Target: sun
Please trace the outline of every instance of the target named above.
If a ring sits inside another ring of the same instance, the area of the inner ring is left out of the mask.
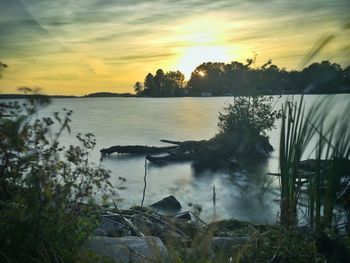
[[[207,74],[203,71],[198,71],[198,75],[202,77],[203,77]]]
[[[230,46],[227,41],[227,35],[224,29],[228,22],[224,19],[216,16],[207,15],[206,17],[201,16],[192,18],[177,25],[174,29],[173,41],[181,44],[173,51],[177,53],[173,66],[185,74],[186,79],[189,79],[192,73],[196,67],[205,62],[230,62]]]
[[[172,52],[177,55],[172,59],[171,68],[182,72],[187,80],[191,77],[191,73],[195,70],[196,67],[205,62],[220,62],[227,63],[242,56],[242,47],[238,44],[233,44],[231,40],[232,35],[228,33],[227,25],[229,24],[227,18],[211,14],[211,15],[196,17],[184,21],[173,28],[173,35],[168,38],[172,40],[172,42],[177,44],[172,50]]]
[[[189,47],[184,51],[177,64],[177,68],[185,74],[186,79],[189,79],[192,73],[196,67],[205,62],[230,62],[230,57],[225,47],[226,46],[213,45],[215,46],[195,46]]]

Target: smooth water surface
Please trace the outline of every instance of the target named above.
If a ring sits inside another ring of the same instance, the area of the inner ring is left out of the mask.
[[[194,98],[92,98],[54,99],[52,103],[42,111],[40,115],[48,115],[63,108],[74,110],[71,127],[73,134],[63,134],[62,143],[69,144],[76,143],[75,137],[76,133],[84,133],[91,132],[96,136],[97,144],[91,158],[95,164],[99,164],[100,155],[99,150],[115,145],[150,145],[161,146],[166,144],[160,142],[159,139],[182,140],[196,140],[207,139],[215,135],[218,131],[217,122],[218,112],[222,110],[226,103],[231,102],[233,98],[225,97]],[[169,195],[173,195],[183,204],[183,210],[194,209],[187,204],[201,205],[202,211],[199,216],[208,221],[229,218],[233,218],[261,223],[275,223],[278,215],[278,180],[273,176],[268,176],[267,173],[278,173],[278,152],[279,130],[278,128],[269,133],[271,143],[275,149],[270,159],[262,163],[251,163],[242,168],[240,172],[227,170],[196,172],[189,163],[181,163],[158,166],[151,164],[147,165],[147,186],[145,204],[151,204]],[[127,180],[123,185],[126,189],[118,191],[118,201],[120,206],[126,208],[132,205],[140,205],[142,196],[145,158],[142,156],[114,155],[102,160],[101,165],[111,171],[112,177],[111,181],[115,186],[120,184],[118,177],[123,177]],[[335,95],[338,102],[329,114],[336,114],[350,99],[350,95]],[[311,105],[319,96],[307,95],[306,100],[307,107]],[[213,185],[216,190],[216,203],[215,208],[212,201]],[[275,105],[279,108],[286,96]],[[278,121],[275,126],[280,126]]]

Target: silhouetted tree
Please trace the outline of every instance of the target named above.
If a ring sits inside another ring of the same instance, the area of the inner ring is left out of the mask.
[[[350,66],[348,66],[348,67],[344,69],[343,74],[343,81],[342,85],[346,87],[350,88]]]
[[[193,92],[199,94],[205,92],[209,92],[214,95],[221,95],[224,90],[224,71],[225,63],[217,62],[213,63],[209,61],[208,63],[204,63],[197,67],[191,75],[189,82],[189,86],[191,86]]]
[[[144,91],[139,94],[145,96],[178,96],[183,94],[200,95],[207,93],[214,95],[232,95],[236,96],[245,95],[257,95],[280,94],[287,93],[292,94],[305,92],[322,93],[334,93],[340,90],[343,92],[348,90],[350,79],[350,71],[349,67],[343,70],[339,64],[323,61],[320,63],[314,63],[305,68],[301,71],[281,69],[276,65],[273,64],[271,59],[258,68],[252,67],[255,63],[254,59],[247,59],[245,64],[237,61],[233,61],[227,64],[220,62],[212,62],[202,63],[192,72],[190,80],[186,84],[184,75],[179,71],[172,71],[165,73],[162,69],[158,69],[154,77],[151,73],[147,74],[144,84]]]
[[[135,91],[137,95],[141,95],[144,90],[144,87],[142,83],[140,82],[136,82],[134,86],[134,91]]]
[[[245,64],[235,61],[234,61],[229,64],[225,64],[225,78],[227,90],[225,91],[234,94],[235,95],[245,94],[246,92],[245,91],[249,85],[248,84],[248,75],[249,65],[248,64],[244,65]]]
[[[163,96],[179,96],[184,94],[184,88],[186,87],[186,83],[184,74],[179,71],[170,71],[166,73],[161,69],[158,69],[154,76],[149,72],[146,77],[143,86],[138,81],[134,86],[135,92],[140,96],[154,96],[158,97]]]
[[[320,63],[314,63],[302,70],[301,75],[301,83],[305,89],[309,92],[316,93],[320,92],[325,93],[331,93],[336,91],[341,82],[342,74],[343,76],[342,70],[339,64],[334,63],[332,64],[328,61],[323,61]]]
[[[258,88],[262,93],[267,94],[280,94],[283,86],[284,85],[282,76],[281,71],[278,66],[274,65],[271,60],[269,60],[269,64],[263,70],[259,70],[262,74],[261,84]]]
[[[145,79],[144,84],[144,90],[142,94],[142,95],[147,96],[151,96],[153,92],[155,84],[154,86],[154,76],[150,73],[148,73]]]
[[[184,88],[186,83],[184,74],[179,71],[170,71],[165,74],[165,82],[164,84],[162,96],[175,96],[182,95],[183,89]]]
[[[153,92],[152,96],[163,96],[164,92],[165,82],[165,75],[163,70],[162,69],[158,69],[156,72],[156,75],[154,77],[154,94]]]

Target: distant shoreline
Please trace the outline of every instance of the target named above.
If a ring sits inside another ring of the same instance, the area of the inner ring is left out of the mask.
[[[38,94],[46,96],[56,99],[77,98],[110,98],[114,97],[133,98],[175,98],[194,97],[199,98],[222,97],[233,97],[233,95],[225,95],[205,96],[197,95],[175,96],[137,96],[136,94],[126,93],[114,93],[103,92],[99,93],[94,93],[81,96],[71,95],[52,95]],[[0,94],[0,99],[25,99],[32,96],[37,96],[32,94]],[[350,94],[349,90],[344,92],[330,93],[304,93],[304,95],[327,95],[346,94]],[[284,93],[282,94],[257,94],[260,96],[269,96],[290,95],[301,95],[301,93]],[[235,95],[238,96],[250,96],[248,95]]]
[[[109,97],[137,97],[136,95],[129,93],[115,93],[101,92],[99,93],[94,93],[86,95],[81,96],[73,95],[55,95],[35,94],[0,94],[0,99],[23,99],[27,98],[31,96],[42,95],[47,96],[51,98],[99,98],[104,97],[102,98]]]

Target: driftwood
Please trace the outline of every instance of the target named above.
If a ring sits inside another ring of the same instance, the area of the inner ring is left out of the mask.
[[[214,164],[219,164],[236,165],[239,158],[265,158],[269,156],[269,152],[273,150],[266,137],[260,136],[255,141],[245,140],[238,136],[231,137],[227,136],[217,136],[209,140],[192,141],[194,140],[183,141],[161,140],[161,142],[172,144],[172,146],[160,147],[135,145],[133,146],[123,146],[117,145],[100,151],[102,155],[108,155],[113,153],[132,154],[145,154],[148,161],[153,162],[164,161],[168,162],[185,161],[193,161],[198,167],[202,167]],[[162,153],[166,153],[165,155],[159,156]]]
[[[208,153],[212,152],[212,148],[213,142],[209,140],[210,141],[203,140],[199,141],[195,141],[191,140],[182,142],[178,141],[164,140],[160,140],[163,142],[178,145],[173,149],[169,150],[167,155],[162,156],[158,156],[146,155],[146,159],[152,162],[167,161],[167,162],[182,161],[193,161],[198,162]]]
[[[194,234],[208,226],[204,221],[195,214],[190,211],[183,212],[171,216],[169,215],[162,215],[151,209],[135,207],[134,209],[126,210],[119,210],[116,205],[114,210],[109,209],[104,212],[100,211],[103,221],[110,223],[105,226],[102,223],[98,229],[105,231],[105,235],[116,237],[130,235],[143,236],[143,233],[160,237],[165,243],[168,238],[174,237],[179,238],[180,241],[185,243],[190,241]],[[182,219],[178,217],[185,214],[189,214],[189,219]]]
[[[147,155],[146,158],[147,160],[152,162],[161,161],[193,161],[196,159],[196,155],[191,153],[186,153],[184,154],[171,154],[163,156],[155,156]]]
[[[100,150],[101,154],[106,155],[113,154],[111,153],[131,154],[153,154],[164,153],[174,149],[178,147],[176,146],[159,147],[149,146],[134,145],[132,146],[121,146],[117,145],[119,146],[113,146],[109,148],[103,149]]]
[[[108,155],[113,153],[128,154],[147,154],[146,159],[152,162],[157,161],[191,161],[198,159],[198,151],[202,150],[206,146],[209,141],[183,141],[185,142],[166,140],[160,140],[163,142],[173,144],[177,146],[154,147],[156,146],[142,146],[138,145],[128,146],[120,146],[120,145],[109,147],[111,148],[101,149],[100,151],[102,155]],[[161,153],[168,153],[164,156],[153,156],[150,154],[158,154]]]
[[[144,237],[145,236],[132,222],[128,219],[124,217],[118,208],[116,204],[113,199],[113,202],[114,206],[120,217],[133,232],[138,236]]]

